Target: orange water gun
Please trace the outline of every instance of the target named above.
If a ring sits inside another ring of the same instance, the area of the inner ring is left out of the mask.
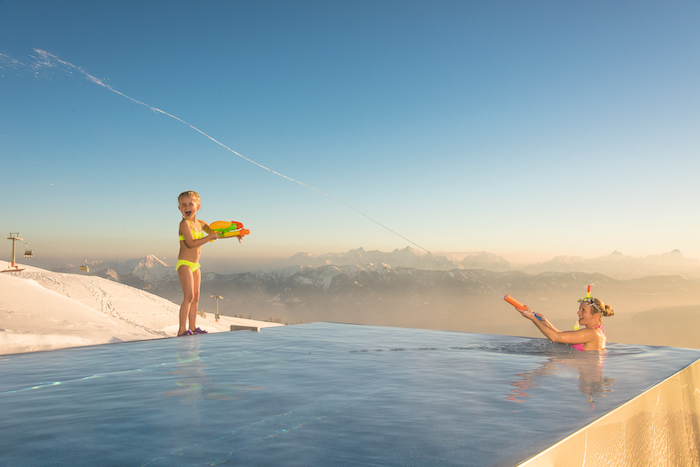
[[[514,306],[517,310],[522,311],[526,311],[527,309],[526,305],[523,304],[509,295],[506,294],[504,298],[505,301]],[[532,312],[535,317],[540,321],[542,321],[542,316],[534,312]]]
[[[235,221],[214,221],[209,226],[212,231],[216,232],[219,238],[238,237],[240,243],[243,236],[250,234],[250,230],[244,228],[242,223]]]

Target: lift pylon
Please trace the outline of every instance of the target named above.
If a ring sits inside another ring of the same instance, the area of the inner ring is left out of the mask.
[[[15,246],[17,241],[23,241],[23,239],[19,237],[19,231],[14,233],[10,233],[10,237],[6,236],[4,238],[12,241],[12,259],[11,268],[1,271],[0,272],[18,272],[23,270],[25,268],[19,269],[15,262],[15,250],[16,250]]]
[[[218,322],[220,317],[218,303],[220,299],[224,299],[223,298],[221,295],[217,294],[214,294],[210,297],[216,299],[216,306],[215,321]]]

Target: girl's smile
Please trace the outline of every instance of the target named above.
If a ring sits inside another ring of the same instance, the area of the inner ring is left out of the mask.
[[[195,215],[199,207],[195,201],[188,197],[183,197],[179,205],[179,209],[183,215],[183,217],[190,219],[191,217]]]

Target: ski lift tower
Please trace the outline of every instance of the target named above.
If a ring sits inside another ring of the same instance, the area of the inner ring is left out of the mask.
[[[218,294],[214,294],[210,297],[216,299],[216,308],[215,321],[218,322],[220,317],[219,312],[218,301],[224,298],[220,295]]]
[[[11,268],[1,271],[0,272],[18,272],[23,270],[18,267],[15,262],[15,246],[17,241],[22,241],[23,239],[19,237],[19,232],[10,233],[10,237],[6,236],[4,238],[13,241],[12,248],[12,259]]]

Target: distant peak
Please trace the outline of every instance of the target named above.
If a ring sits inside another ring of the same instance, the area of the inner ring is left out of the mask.
[[[144,256],[139,263],[149,267],[157,266],[158,265],[167,267],[167,264],[154,255],[150,254]]]
[[[410,246],[406,246],[404,249],[397,248],[393,251],[394,253],[401,252],[399,253],[404,252],[409,253],[415,255],[420,255],[420,252]]]
[[[290,258],[307,258],[315,256],[310,253],[304,252],[303,252],[299,252],[295,254]]]

